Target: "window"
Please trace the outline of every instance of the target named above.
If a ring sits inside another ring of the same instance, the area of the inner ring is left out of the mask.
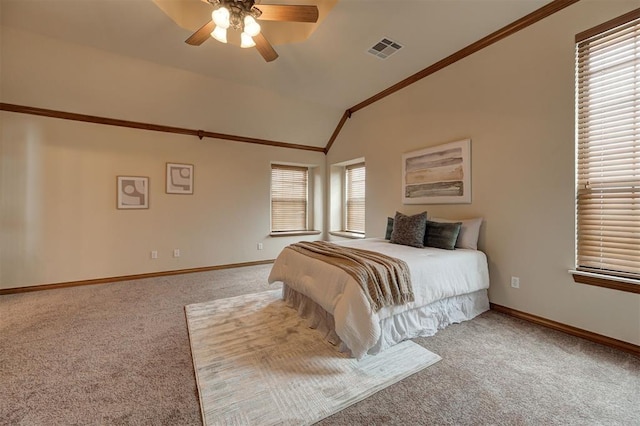
[[[365,179],[366,171],[364,162],[345,167],[345,231],[364,234],[365,232]]]
[[[576,179],[577,249],[576,260],[577,272],[576,281],[607,286],[603,283],[589,282],[578,278],[580,272],[600,274],[616,280],[630,282],[628,290],[636,292],[639,287],[635,284],[640,278],[640,8],[625,15],[576,36],[576,114],[577,162]]]
[[[306,231],[308,227],[308,168],[304,167],[272,164],[271,177],[271,232],[287,232]]]
[[[329,167],[328,174],[329,191],[327,196],[328,208],[328,220],[329,234],[342,238],[352,238],[357,239],[365,237],[365,161],[364,156],[333,164]]]

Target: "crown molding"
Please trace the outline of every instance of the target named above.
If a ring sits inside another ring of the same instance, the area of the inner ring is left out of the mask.
[[[319,152],[324,152],[326,148],[320,147],[288,143],[282,142],[214,132],[202,130],[198,130],[141,122],[117,119],[90,115],[54,110],[7,103],[0,103],[0,110],[18,113],[49,117],[53,118],[84,122],[128,128],[184,135],[197,136],[199,139],[208,138],[218,139],[278,147]]]

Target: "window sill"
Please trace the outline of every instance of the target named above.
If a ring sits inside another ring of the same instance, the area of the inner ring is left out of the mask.
[[[360,233],[351,232],[345,231],[330,231],[329,234],[335,236],[346,238],[357,239],[361,239],[365,238],[365,235]]]
[[[568,271],[573,275],[574,282],[584,284],[597,286],[614,289],[616,290],[640,294],[640,281],[635,279],[618,277],[602,274],[573,270]]]
[[[313,235],[317,235],[321,234],[321,231],[315,230],[309,230],[307,231],[291,231],[275,232],[271,232],[269,235],[272,237],[281,237],[296,236]]]

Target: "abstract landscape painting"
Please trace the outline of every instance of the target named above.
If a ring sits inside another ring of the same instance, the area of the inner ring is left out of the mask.
[[[471,140],[467,139],[410,152],[404,154],[402,159],[403,175],[403,204],[435,204],[458,203],[471,203],[470,146]]]

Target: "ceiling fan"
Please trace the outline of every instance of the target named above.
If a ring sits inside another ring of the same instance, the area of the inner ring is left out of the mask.
[[[260,31],[260,27],[256,20],[275,21],[302,22],[315,23],[318,19],[318,8],[314,5],[285,5],[259,4],[259,0],[201,0],[213,5],[212,19],[190,36],[185,42],[191,45],[198,46],[205,42],[210,36],[221,42],[226,43],[226,30],[230,28],[241,31],[241,47],[255,47],[267,63],[274,60],[279,56],[271,44]]]

